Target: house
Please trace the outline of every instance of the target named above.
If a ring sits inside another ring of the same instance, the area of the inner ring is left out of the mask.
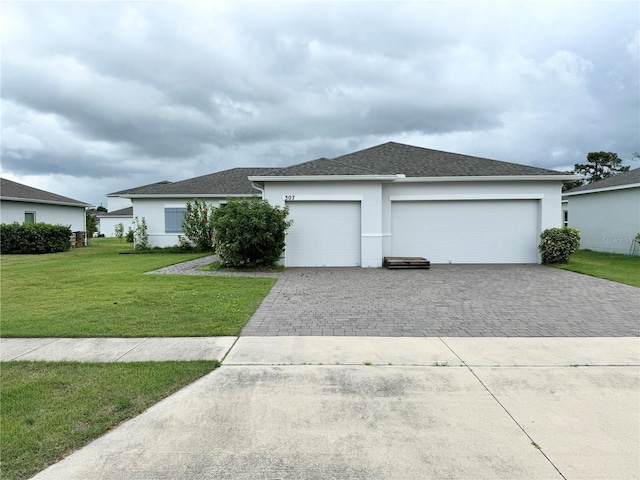
[[[35,222],[52,224],[69,225],[72,231],[86,231],[86,208],[91,208],[90,204],[18,183],[4,178],[0,178],[0,223],[35,223]]]
[[[167,180],[131,188],[107,194],[107,212],[97,212],[95,216],[98,220],[98,224],[99,232],[107,237],[115,237],[115,226],[121,223],[123,225],[125,233],[132,226],[133,220],[133,208],[131,199],[124,196],[153,186],[171,183]]]
[[[567,201],[568,219],[568,225],[579,229],[581,233],[581,248],[595,251],[628,254],[631,248],[633,240],[640,230],[640,167],[602,180],[567,191],[563,197]]]
[[[124,234],[132,226],[133,220],[133,206],[129,206],[118,210],[106,212],[99,212],[94,215],[98,220],[99,233],[107,237],[112,237],[116,236],[116,227],[118,224],[122,224]]]
[[[210,207],[216,207],[226,202],[228,197],[244,198],[261,196],[261,192],[253,186],[248,177],[252,175],[262,175],[274,168],[236,168],[175,182],[163,182],[142,188],[135,189],[135,191],[119,194],[123,197],[131,200],[133,208],[133,217],[144,218],[147,225],[149,245],[163,247],[177,245],[182,231],[182,224],[187,202],[198,198],[203,199]]]
[[[385,256],[422,256],[434,263],[539,263],[538,245],[540,232],[561,225],[561,189],[563,181],[574,180],[579,177],[551,170],[390,142],[331,159],[324,158],[258,174],[249,174],[249,178],[271,204],[288,207],[293,224],[288,231],[284,264],[289,267],[308,266],[347,266],[380,267]]]

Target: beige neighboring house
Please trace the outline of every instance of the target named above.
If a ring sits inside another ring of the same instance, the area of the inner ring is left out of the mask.
[[[623,173],[564,192],[562,205],[566,205],[566,225],[579,229],[581,233],[581,248],[596,251],[623,254],[627,254],[632,250],[634,238],[640,231],[640,168]],[[640,253],[636,245],[635,253]]]
[[[69,225],[72,231],[86,231],[86,209],[93,207],[90,204],[18,183],[1,177],[0,182],[0,223],[40,223]]]

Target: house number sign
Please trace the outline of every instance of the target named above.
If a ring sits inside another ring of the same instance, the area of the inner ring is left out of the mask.
[[[286,201],[294,201],[295,199],[295,195],[284,195],[283,198]]]

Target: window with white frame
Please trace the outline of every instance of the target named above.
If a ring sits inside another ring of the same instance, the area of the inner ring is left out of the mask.
[[[26,224],[35,223],[36,217],[36,213],[32,211],[30,212],[25,212],[24,217],[24,223]]]

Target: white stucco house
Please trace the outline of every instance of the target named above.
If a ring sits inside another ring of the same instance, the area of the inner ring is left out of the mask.
[[[115,237],[115,226],[122,223],[125,234],[128,228],[132,226],[133,220],[133,205],[131,199],[125,196],[126,195],[158,185],[163,185],[171,182],[165,180],[151,184],[130,188],[107,194],[107,212],[97,212],[95,216],[98,220],[98,231],[106,237]]]
[[[597,251],[624,254],[628,254],[631,248],[633,240],[640,230],[640,167],[633,170],[567,191],[563,196],[567,204],[568,225],[579,229],[581,233],[581,248]]]
[[[288,207],[293,224],[287,234],[284,262],[287,267],[318,266],[346,266],[381,267],[384,256],[418,256],[427,258],[433,263],[539,263],[539,233],[548,228],[561,226],[561,182],[581,177],[546,169],[389,142],[384,144],[331,159],[323,158],[283,168],[238,168],[186,180],[154,186],[122,195],[133,202],[133,216],[146,219],[151,246],[168,246],[177,244],[186,202],[195,198],[203,198],[211,206],[221,205],[228,197],[257,197],[267,199],[271,204]]]
[[[133,215],[133,206],[129,206],[118,210],[106,212],[99,212],[95,215],[98,220],[98,232],[106,237],[115,237],[115,229],[118,224],[122,224],[124,233],[126,233],[129,227],[132,227]]]
[[[131,200],[133,209],[132,217],[144,218],[147,224],[150,245],[162,247],[177,245],[182,231],[182,222],[187,202],[199,198],[203,200],[211,207],[216,207],[226,202],[227,198],[260,197],[261,193],[247,178],[251,175],[259,175],[272,170],[271,168],[235,168],[228,170],[214,173],[176,182],[163,182],[142,188],[137,188],[134,192],[122,193],[123,197]]]
[[[390,142],[332,159],[324,158],[248,177],[271,204],[289,207],[293,225],[288,231],[284,263],[287,267],[310,266],[346,266],[381,267],[384,256],[422,256],[434,263],[539,263],[539,235],[544,229],[561,226],[561,182],[581,177],[545,169]]]
[[[86,231],[86,208],[91,208],[90,204],[18,183],[1,177],[0,182],[0,223],[40,223],[69,225],[72,231]]]

